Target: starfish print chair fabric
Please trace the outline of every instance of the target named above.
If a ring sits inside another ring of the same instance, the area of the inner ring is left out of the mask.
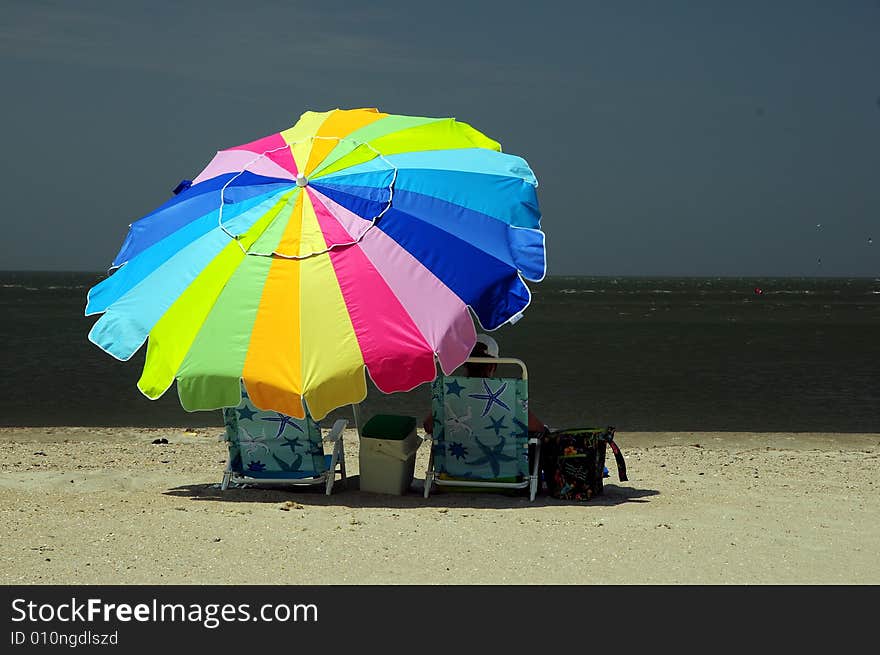
[[[281,482],[299,485],[325,485],[325,494],[330,495],[338,474],[344,484],[346,477],[342,432],[348,425],[347,419],[338,419],[323,438],[321,427],[306,411],[305,419],[298,419],[275,412],[258,409],[250,400],[242,385],[242,402],[236,407],[227,407],[222,410],[226,429],[225,434],[229,454],[221,485],[222,490],[227,489],[230,483]],[[325,443],[332,451],[325,455]]]
[[[428,498],[433,485],[475,488],[529,489],[530,501],[535,499],[538,482],[539,439],[530,437],[528,431],[528,386],[526,365],[520,360],[513,358],[474,358],[467,361],[518,365],[521,370],[521,378],[504,377],[478,378],[438,375],[432,384],[432,406],[434,433],[430,435],[431,447],[423,497]],[[533,452],[530,458],[530,444]]]

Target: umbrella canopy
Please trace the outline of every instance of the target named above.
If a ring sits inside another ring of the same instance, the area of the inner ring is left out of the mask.
[[[162,395],[176,379],[182,407],[191,411],[238,405],[242,380],[254,405],[302,418],[305,404],[317,419],[338,407],[363,400],[367,390],[364,370],[383,393],[407,391],[436,377],[435,356],[447,374],[466,360],[477,337],[468,307],[488,331],[518,318],[531,299],[523,279],[539,281],[545,274],[545,249],[536,194],[537,180],[523,158],[501,153],[500,145],[467,124],[452,119],[389,115],[374,109],[305,112],[292,128],[246,144],[220,151],[193,181],[180,184],[174,197],[132,225],[107,277],[89,291],[85,315],[103,314],[91,328],[89,339],[112,356],[126,361],[147,341],[146,362],[137,387],[152,400]]]

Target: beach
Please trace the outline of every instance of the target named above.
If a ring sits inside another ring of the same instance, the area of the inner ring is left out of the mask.
[[[609,456],[604,495],[582,504],[539,495],[533,503],[524,495],[439,491],[422,498],[428,446],[419,447],[412,490],[402,497],[358,491],[358,439],[355,430],[346,430],[344,443],[349,480],[329,497],[316,488],[218,488],[227,456],[221,428],[0,427],[0,514],[5,536],[0,542],[0,584],[19,584],[481,584],[880,584],[880,433],[617,432],[616,439],[626,459],[629,481],[619,482],[614,460]]]

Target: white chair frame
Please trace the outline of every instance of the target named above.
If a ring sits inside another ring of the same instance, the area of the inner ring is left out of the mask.
[[[528,487],[530,501],[534,501],[538,488],[540,453],[540,439],[533,437],[528,438],[528,445],[534,445],[534,459],[531,473],[526,479],[519,482],[488,482],[440,479],[433,470],[433,440],[431,435],[426,435],[423,440],[429,442],[429,457],[424,486],[424,498],[428,498],[433,485],[439,486],[479,488],[477,487],[520,489]],[[474,363],[503,364],[519,365],[524,380],[528,379],[527,367],[521,359],[513,358],[470,357],[465,362]]]
[[[310,486],[324,483],[325,487],[325,495],[331,495],[338,473],[341,477],[340,482],[344,484],[346,480],[346,469],[343,442],[343,434],[348,424],[348,419],[337,419],[327,434],[322,436],[322,442],[334,444],[329,468],[319,475],[301,478],[276,478],[266,477],[254,478],[232,471],[231,455],[227,454],[227,463],[220,485],[221,490],[226,490],[231,484],[236,485],[268,483],[269,484],[287,484],[293,486]],[[355,406],[354,411],[356,425],[358,416],[357,409]],[[225,442],[228,437],[224,434],[220,439]]]

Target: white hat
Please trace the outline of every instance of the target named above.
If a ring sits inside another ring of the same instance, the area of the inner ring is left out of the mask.
[[[499,347],[496,341],[490,336],[481,332],[476,338],[476,343],[481,343],[486,346],[487,356],[495,358],[499,358]]]

